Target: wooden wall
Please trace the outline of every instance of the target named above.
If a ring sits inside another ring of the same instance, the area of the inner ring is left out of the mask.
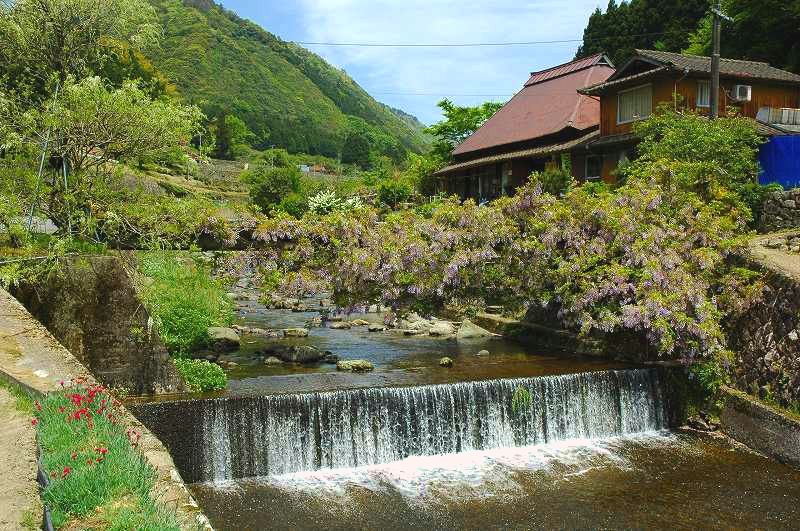
[[[795,86],[729,79],[721,79],[720,109],[723,113],[730,105],[739,108],[742,115],[754,118],[761,107],[785,107],[796,108],[800,107],[800,87]],[[697,110],[702,113],[708,112],[708,108],[696,109],[697,87],[698,78],[686,78],[679,81],[675,78],[664,75],[652,79],[650,83],[653,87],[653,101],[654,109],[660,102],[672,102],[675,91],[680,95],[683,107]],[[617,124],[617,92],[601,95],[601,113],[600,134],[604,136],[629,133],[632,129],[632,123]],[[751,101],[743,103],[732,102],[726,94],[734,84],[749,84],[753,87]]]

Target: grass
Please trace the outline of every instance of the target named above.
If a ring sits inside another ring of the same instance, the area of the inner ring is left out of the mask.
[[[16,410],[22,413],[28,414],[32,414],[34,410],[34,399],[26,392],[16,385],[13,385],[3,380],[0,380],[0,389],[4,389],[14,397],[15,401],[14,405]]]
[[[137,448],[140,434],[126,427],[121,420],[121,405],[100,386],[78,384],[50,394],[40,403],[36,401],[34,414],[42,450],[42,465],[50,480],[50,484],[42,493],[43,501],[50,507],[55,528],[103,529],[180,530],[180,523],[175,512],[153,497],[157,474]]]
[[[160,334],[170,352],[179,356],[204,347],[208,341],[208,327],[229,325],[233,319],[234,305],[227,295],[222,283],[212,278],[206,267],[192,261],[185,253],[149,252],[140,255],[139,270],[145,278],[141,280],[139,288],[145,304],[154,320]]]

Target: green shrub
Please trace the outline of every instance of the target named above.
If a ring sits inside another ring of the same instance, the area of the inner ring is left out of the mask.
[[[302,217],[308,209],[308,197],[302,193],[295,193],[293,192],[284,197],[274,209],[284,212],[298,219]]]
[[[232,320],[234,308],[221,282],[212,278],[205,268],[193,262],[184,254],[161,252],[149,252],[141,256],[139,262],[139,270],[146,278],[139,282],[144,302],[151,314],[158,330],[167,347],[172,353],[183,354],[202,347],[208,342],[208,327],[228,325]]]
[[[227,378],[222,368],[215,364],[205,360],[185,359],[179,358],[173,360],[177,369],[182,376],[189,390],[193,392],[203,392],[221,390],[225,389],[227,385]]]
[[[717,359],[693,365],[690,370],[691,378],[696,381],[702,391],[705,393],[706,397],[714,397],[722,386],[726,384],[728,378],[725,370]]]
[[[742,186],[737,190],[742,199],[748,206],[752,212],[753,216],[753,221],[757,226],[763,212],[763,203],[768,195],[776,191],[782,191],[783,187],[779,184],[775,183],[763,185],[753,182]]]
[[[541,183],[543,191],[550,194],[558,197],[564,194],[571,188],[573,179],[572,175],[567,171],[563,169],[549,169],[544,172],[535,174],[531,176],[531,180],[537,180]]]
[[[378,190],[378,195],[381,202],[393,208],[399,204],[409,200],[413,192],[412,186],[402,181],[396,180],[388,180],[380,183]]]
[[[243,181],[250,186],[250,195],[252,202],[256,205],[265,213],[269,213],[272,208],[280,204],[285,197],[291,194],[300,192],[301,186],[301,172],[296,168],[270,168],[262,164],[243,175]]]

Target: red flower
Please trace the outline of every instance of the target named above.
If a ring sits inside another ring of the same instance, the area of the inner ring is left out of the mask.
[[[38,411],[42,411],[42,407],[39,401],[37,399],[35,402],[35,405]]]
[[[70,467],[66,466],[65,466],[62,473],[62,479],[66,478],[71,472],[72,470]]]
[[[104,447],[98,447],[100,448],[95,448],[95,451],[103,455],[107,454],[108,453],[108,449]]]
[[[59,408],[59,412],[63,413],[65,411],[65,407],[64,406],[60,406]]]
[[[33,426],[37,426],[38,422],[38,420],[37,418],[33,418],[31,421],[31,423]]]

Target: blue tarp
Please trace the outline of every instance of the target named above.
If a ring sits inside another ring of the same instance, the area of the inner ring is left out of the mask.
[[[761,167],[760,184],[778,183],[787,188],[800,187],[800,135],[787,135],[785,136],[774,136],[766,143],[761,146],[759,156],[759,162]]]

